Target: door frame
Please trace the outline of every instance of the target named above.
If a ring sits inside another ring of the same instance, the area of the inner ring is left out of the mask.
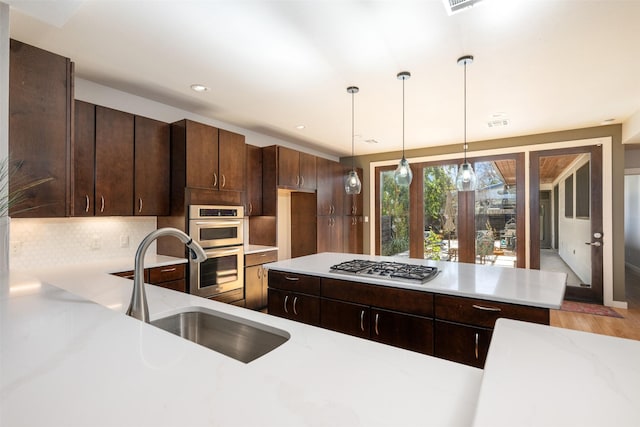
[[[590,189],[591,193],[590,202],[591,235],[597,232],[603,234],[603,192],[602,171],[603,156],[601,145],[589,145],[577,147],[536,151],[530,153],[530,245],[531,249],[530,256],[530,269],[540,269],[540,243],[539,239],[540,227],[538,214],[540,207],[539,195],[540,189],[540,173],[539,166],[541,157],[557,156],[573,154],[590,154]],[[601,246],[591,246],[591,288],[566,287],[565,298],[594,302],[603,304],[603,248],[602,239],[599,239]]]

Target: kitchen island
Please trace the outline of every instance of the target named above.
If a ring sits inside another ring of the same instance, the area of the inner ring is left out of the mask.
[[[131,268],[134,260],[78,266],[68,266],[25,273],[12,272],[9,282],[0,283],[0,425],[17,426],[307,426],[496,426],[546,426],[637,425],[640,373],[636,362],[640,357],[640,342],[590,334],[504,319],[498,320],[484,371],[463,365],[154,286],[146,286],[152,320],[195,305],[284,330],[292,337],[284,345],[246,365],[124,315],[131,294],[131,281],[108,274]],[[145,264],[152,268],[160,263],[175,264],[177,260],[160,257]]]

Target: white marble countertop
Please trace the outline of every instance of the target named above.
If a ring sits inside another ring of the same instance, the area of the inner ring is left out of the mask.
[[[471,424],[482,376],[481,370],[229,305],[149,285],[147,289],[151,319],[162,317],[183,307],[201,306],[282,329],[291,335],[290,341],[247,365],[124,315],[131,293],[131,281],[105,273],[131,268],[131,264],[117,262],[73,267],[65,266],[27,273],[12,272],[9,284],[3,282],[0,294],[0,425],[15,426],[262,426],[369,426],[412,425],[467,426]]]
[[[560,309],[565,292],[566,274],[526,269],[487,266],[464,263],[443,262],[402,257],[386,257],[356,254],[332,253],[322,253],[266,264],[266,268],[287,272],[312,275],[396,287],[510,303],[546,308]],[[441,271],[435,278],[424,284],[407,283],[388,279],[331,272],[330,266],[353,259],[390,261],[437,266]]]
[[[538,426],[542,427],[555,426],[636,426],[640,424],[640,341],[624,339],[504,319],[498,319],[486,362],[474,426]]]
[[[244,254],[250,254],[264,252],[275,250],[278,250],[278,247],[272,246],[259,245],[251,244],[245,244],[244,247]]]

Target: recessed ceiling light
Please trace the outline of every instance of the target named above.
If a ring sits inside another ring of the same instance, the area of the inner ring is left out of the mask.
[[[209,88],[208,87],[201,84],[193,84],[190,86],[193,91],[200,92],[205,92],[209,90]]]
[[[294,127],[297,129],[300,130],[307,128],[306,127],[305,125],[298,125]]]

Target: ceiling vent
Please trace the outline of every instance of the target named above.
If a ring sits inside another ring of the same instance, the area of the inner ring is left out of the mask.
[[[495,119],[497,120],[492,120],[488,122],[487,123],[488,127],[490,128],[494,128],[499,127],[508,126],[510,122],[509,119]]]
[[[482,0],[443,0],[448,14],[452,15],[459,12],[463,10],[471,7]]]

